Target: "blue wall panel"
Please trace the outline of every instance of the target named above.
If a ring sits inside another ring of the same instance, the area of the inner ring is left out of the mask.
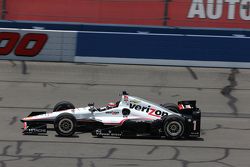
[[[171,34],[150,34],[106,33],[95,33],[83,32],[78,34],[78,38],[76,56],[101,57],[131,58],[158,59],[185,60],[210,61],[218,61],[241,62],[250,62],[250,38],[245,36],[246,37],[225,36],[227,37],[206,35],[199,36],[178,34],[175,35]]]
[[[250,53],[249,49],[250,39],[250,31],[242,29],[202,29],[178,27],[156,27],[138,26],[116,25],[86,24],[75,23],[41,22],[13,21],[0,21],[0,27],[3,28],[42,29],[51,30],[63,30],[78,31],[75,61],[86,62],[88,58],[94,58],[88,62],[109,62],[112,59],[105,59],[108,58],[125,58],[132,59],[127,62],[130,63],[144,63],[140,60],[134,59],[135,58],[145,59],[146,64],[178,65],[201,65],[205,62],[207,66],[214,66],[215,63],[214,61],[220,62],[225,64],[217,64],[215,66],[234,67],[245,67],[250,68]],[[120,61],[116,59],[113,63],[123,63],[124,59]],[[243,62],[244,65],[240,65],[236,62]],[[162,60],[172,60],[162,63]],[[202,61],[197,63],[191,61]],[[226,65],[225,62],[232,62]],[[95,57],[102,58],[97,60]],[[208,61],[212,61],[209,65]],[[246,62],[249,62],[246,66]],[[155,60],[154,62],[150,60]],[[182,60],[187,60],[186,62]]]

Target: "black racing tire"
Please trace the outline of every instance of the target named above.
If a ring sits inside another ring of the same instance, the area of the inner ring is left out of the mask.
[[[61,114],[58,116],[57,117],[54,122],[54,128],[58,135],[64,137],[68,137],[73,136],[76,130],[76,120],[74,116],[70,114],[64,113],[65,114]]]
[[[164,103],[166,104],[162,104],[161,106],[172,111],[176,113],[179,113],[179,109],[177,105],[173,103]]]
[[[163,130],[165,135],[167,139],[173,139],[171,140],[178,139],[179,139],[184,136],[183,135],[185,130],[185,122],[184,118],[181,117],[176,115],[171,115],[167,117],[163,120]]]
[[[62,101],[58,103],[54,106],[53,112],[65,110],[70,109],[75,109],[75,106],[70,102],[66,101]]]

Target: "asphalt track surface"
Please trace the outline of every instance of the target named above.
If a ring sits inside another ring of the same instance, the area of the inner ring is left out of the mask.
[[[38,167],[43,166],[60,167],[64,166],[87,167],[121,167],[125,166],[146,167],[158,166],[181,167],[250,167],[250,161],[250,76],[250,69],[204,68],[175,67],[153,66],[120,65],[90,64],[51,63],[31,62],[20,62],[0,61],[0,166],[5,167]],[[62,100],[69,100],[77,106],[85,106],[90,102],[94,102],[98,106],[102,106],[111,101],[119,100],[119,93],[126,89],[130,94],[145,98],[158,103],[173,102],[186,99],[196,99],[198,104],[202,111],[202,133],[201,138],[194,140],[180,140],[174,141],[162,139],[156,139],[140,138],[136,139],[104,138],[95,138],[87,133],[78,133],[75,137],[69,138],[57,137],[55,131],[49,131],[47,135],[41,136],[28,136],[22,135],[21,130],[22,125],[19,120],[33,111],[50,111],[54,104]]]

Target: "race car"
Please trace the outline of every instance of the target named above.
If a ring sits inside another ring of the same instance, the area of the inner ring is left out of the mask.
[[[163,104],[157,104],[141,98],[129,95],[125,90],[121,95],[121,100],[115,103],[111,103],[105,107],[100,108],[96,108],[94,104],[90,104],[86,107],[76,109],[72,103],[64,101],[56,104],[52,112],[48,113],[44,112],[33,112],[28,116],[20,120],[24,123],[23,135],[47,133],[47,125],[50,124],[54,125],[54,129],[59,136],[67,137],[72,136],[76,133],[74,132],[90,130],[93,136],[99,137],[108,136],[125,137],[148,136],[166,137],[168,139],[193,138],[200,137],[200,131],[201,113],[200,109],[196,107],[196,101],[179,101],[178,105],[169,103]]]

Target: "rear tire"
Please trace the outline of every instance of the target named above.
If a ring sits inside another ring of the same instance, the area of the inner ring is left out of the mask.
[[[179,109],[177,105],[173,103],[164,103],[166,104],[162,104],[162,108],[163,107],[172,111],[176,113],[179,113]]]
[[[75,109],[75,106],[70,102],[66,101],[62,101],[58,103],[54,106],[53,112],[65,110],[70,109]]]
[[[58,135],[64,137],[66,137],[73,136],[76,130],[76,120],[74,116],[70,114],[62,114],[58,116],[55,120],[54,124],[54,128]]]
[[[166,117],[163,123],[163,130],[165,135],[167,139],[172,139],[172,140],[181,138],[183,136],[185,128],[184,125],[184,119],[182,117],[174,115]]]

